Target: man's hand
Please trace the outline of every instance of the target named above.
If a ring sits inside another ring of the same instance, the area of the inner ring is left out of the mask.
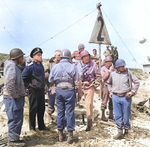
[[[131,91],[129,92],[127,92],[125,96],[127,98],[131,98],[135,93]]]
[[[112,98],[113,92],[112,94],[112,90],[111,92],[110,90],[109,97]]]
[[[87,81],[86,81],[82,83],[84,87],[86,84],[87,86],[91,84]]]

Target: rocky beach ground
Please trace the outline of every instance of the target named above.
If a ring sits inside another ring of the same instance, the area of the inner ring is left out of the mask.
[[[95,90],[94,101],[94,115],[95,121],[94,119],[92,130],[88,132],[85,132],[86,124],[86,116],[84,103],[84,99],[81,100],[80,105],[77,105],[75,109],[76,123],[74,134],[74,143],[70,145],[66,143],[67,137],[67,130],[64,130],[66,137],[65,141],[61,143],[58,140],[58,134],[56,125],[56,121],[57,111],[53,115],[53,119],[54,117],[53,123],[50,123],[49,116],[45,112],[45,118],[46,126],[50,129],[46,131],[39,131],[37,128],[36,131],[30,131],[28,123],[28,110],[29,106],[28,104],[28,100],[27,96],[24,109],[24,121],[22,129],[21,138],[26,142],[25,147],[52,147],[50,146],[57,147],[113,147],[150,147],[150,113],[149,100],[150,96],[149,92],[150,88],[150,78],[148,78],[140,81],[140,87],[138,93],[132,99],[132,107],[131,124],[131,128],[128,136],[121,140],[113,140],[113,136],[117,134],[117,129],[114,120],[109,120],[109,123],[104,123],[106,122],[101,121],[100,116],[101,116],[100,107],[101,101],[99,97],[99,89]],[[0,111],[0,147],[6,146],[8,133],[7,120],[6,112]],[[137,105],[140,101],[148,100],[143,106]],[[85,123],[84,125],[82,119],[83,113],[85,116]],[[108,109],[105,114],[108,116]],[[0,99],[2,99],[1,95]]]

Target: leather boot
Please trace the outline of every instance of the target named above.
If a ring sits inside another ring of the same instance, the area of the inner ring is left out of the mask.
[[[117,135],[112,138],[117,140],[118,139],[123,139],[124,138],[123,131],[123,130],[118,128],[118,134]]]
[[[128,137],[128,129],[125,129],[124,136],[127,137]]]
[[[7,146],[8,147],[21,147],[25,146],[25,142],[22,140],[19,140],[15,141],[8,141]]]
[[[92,119],[87,119],[87,127],[85,131],[90,131],[92,126]]]
[[[73,142],[73,131],[68,131],[68,137],[67,142],[70,144],[74,143]]]
[[[105,116],[105,109],[102,109],[102,113],[101,120],[105,121],[109,121],[108,120]]]
[[[109,110],[109,119],[112,119],[112,121],[114,117],[113,116],[113,110]]]
[[[62,142],[64,138],[63,131],[64,130],[58,130],[59,132],[59,141]]]

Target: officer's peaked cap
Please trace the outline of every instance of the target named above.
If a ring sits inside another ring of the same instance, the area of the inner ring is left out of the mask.
[[[33,58],[34,55],[40,52],[42,55],[43,52],[41,48],[37,47],[35,48],[31,51],[30,56]]]

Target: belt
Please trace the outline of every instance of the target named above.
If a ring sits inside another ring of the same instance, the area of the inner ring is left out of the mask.
[[[4,99],[8,99],[13,100],[13,99],[18,100],[20,98],[8,98],[4,97]]]
[[[73,80],[57,80],[56,83],[57,86],[59,83],[66,83],[73,84],[74,83]]]
[[[125,96],[127,92],[123,93],[114,93],[112,94],[116,95],[120,97],[124,97]]]
[[[12,99],[10,100],[14,99],[16,100],[20,99],[20,97],[16,98],[10,98],[9,96],[5,95],[4,94],[3,99]]]
[[[74,88],[74,87],[71,83],[65,82],[63,82],[56,85],[56,87],[58,87],[62,89],[63,90],[73,90]]]

